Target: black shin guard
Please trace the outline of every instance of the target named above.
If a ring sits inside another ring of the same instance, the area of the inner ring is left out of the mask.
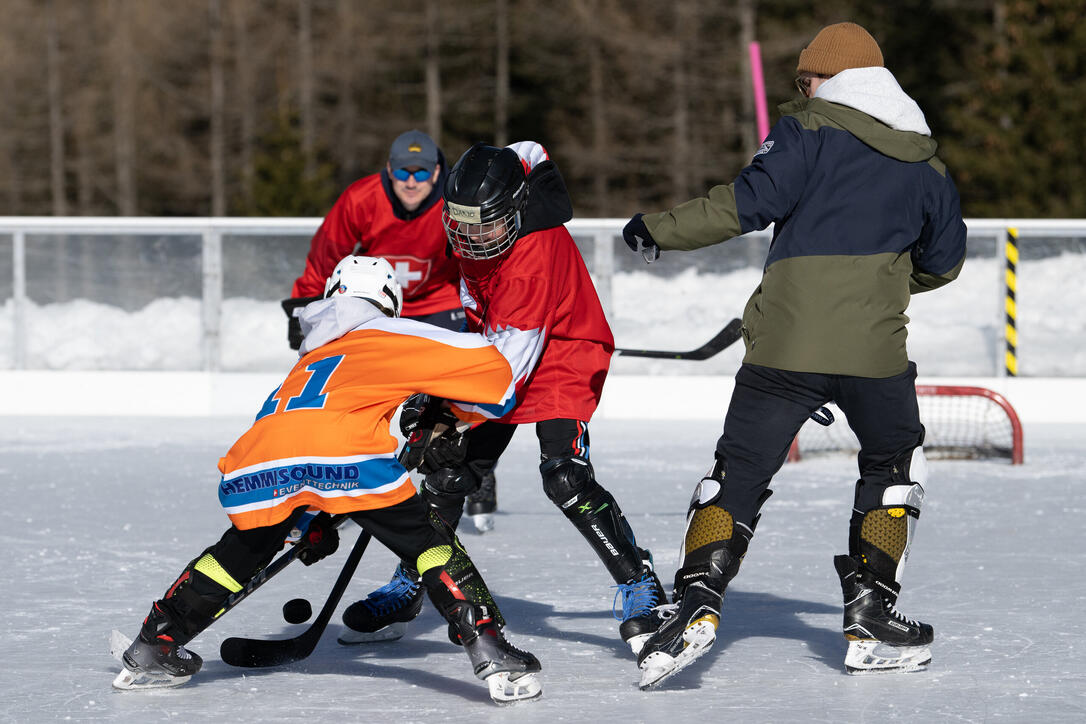
[[[545,492],[583,536],[601,560],[616,583],[626,583],[640,574],[644,564],[631,529],[612,495],[597,483],[590,463],[579,457],[548,459],[540,467]]]

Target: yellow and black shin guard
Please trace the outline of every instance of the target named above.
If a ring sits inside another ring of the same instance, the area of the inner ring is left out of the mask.
[[[720,592],[737,573],[751,536],[753,529],[735,521],[732,513],[719,505],[723,486],[719,479],[712,474],[698,483],[691,501],[680,557],[682,564],[676,574],[674,586],[677,599],[686,586],[697,580],[707,580]],[[718,551],[727,551],[727,555],[721,556]]]
[[[919,509],[905,505],[892,505],[869,510],[864,514],[859,527],[858,553],[861,564],[883,579],[891,581],[900,581],[900,575],[907,557],[916,521],[919,515]]]
[[[417,560],[418,571],[432,601],[445,618],[463,602],[478,606],[485,606],[500,627],[504,627],[504,619],[481,575],[458,540],[454,537],[452,543],[434,546],[422,553]]]
[[[175,630],[171,637],[179,643],[185,643],[195,637],[225,611],[224,605],[231,595],[242,590],[243,586],[218,562],[208,550],[189,563],[157,604],[158,609],[169,619]]]

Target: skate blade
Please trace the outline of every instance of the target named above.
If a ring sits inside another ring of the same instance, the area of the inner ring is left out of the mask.
[[[336,640],[342,645],[354,645],[359,644],[392,641],[398,640],[406,634],[407,622],[396,622],[373,632],[360,632],[346,627]]]
[[[494,527],[494,516],[491,514],[478,514],[470,516],[477,532],[484,533],[491,531]]]
[[[134,672],[124,668],[115,678],[112,683],[113,688],[120,690],[131,690],[175,687],[186,683],[191,679],[191,675],[183,676],[172,676],[165,672],[152,672],[140,671]]]
[[[499,672],[486,677],[491,698],[496,704],[505,705],[523,702],[540,698],[542,694],[542,685],[535,673],[513,672]]]
[[[132,644],[132,640],[122,633],[116,630],[112,630],[110,640],[110,655],[118,661],[122,661],[123,654]]]
[[[692,663],[710,649],[716,638],[717,618],[708,616],[696,621],[683,631],[684,649],[677,655],[673,657],[661,651],[650,653],[640,665],[642,674],[639,686],[640,690],[648,690],[657,686]]]
[[[918,671],[924,669],[932,658],[929,645],[913,646],[895,646],[875,641],[850,641],[845,660],[846,671],[853,675]]]

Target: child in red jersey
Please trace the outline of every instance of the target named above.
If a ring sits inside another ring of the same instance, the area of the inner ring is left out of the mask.
[[[666,600],[647,553],[641,549],[613,496],[596,481],[589,456],[588,422],[599,402],[615,344],[584,262],[564,223],[572,217],[572,207],[558,168],[538,143],[523,142],[504,149],[478,144],[467,151],[453,168],[444,189],[444,224],[461,273],[461,295],[470,330],[485,335],[511,362],[517,394],[517,407],[472,429],[465,435],[463,459],[426,474],[421,496],[455,527],[463,499],[496,464],[520,423],[534,423],[541,454],[540,470],[544,491],[584,537],[618,585],[623,603],[620,633],[635,652],[658,624],[650,611]],[[400,606],[391,605],[384,589],[349,607],[343,621],[361,634],[378,633],[383,624],[402,623],[417,614],[405,595]],[[430,445],[447,445],[454,435],[440,438]]]
[[[305,306],[300,319],[305,336],[299,362],[267,399],[252,426],[220,461],[219,497],[233,524],[216,543],[188,564],[164,596],[153,605],[136,640],[123,655],[124,668],[113,684],[122,689],[183,685],[201,667],[201,658],[183,647],[217,618],[229,596],[240,591],[270,560],[294,527],[306,524],[298,557],[308,565],[337,550],[338,534],[327,522],[328,514],[346,514],[403,559],[412,562],[434,604],[450,624],[450,636],[462,642],[478,677],[487,681],[494,699],[502,702],[540,696],[537,659],[507,643],[500,629],[505,623],[482,578],[448,526],[433,519],[396,456],[397,440],[388,432],[393,414],[410,394],[420,392],[468,402],[453,403],[449,410],[464,422],[502,412],[514,403],[510,362],[481,335],[453,332],[399,317],[404,298],[390,263],[380,258],[348,256],[336,268],[326,284],[325,298]]]

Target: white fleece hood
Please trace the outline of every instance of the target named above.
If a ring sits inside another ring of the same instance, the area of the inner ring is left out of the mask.
[[[904,92],[891,72],[883,67],[869,67],[845,70],[819,84],[814,97],[853,108],[873,117],[896,130],[913,132],[930,137],[931,133],[922,111],[916,102]]]
[[[347,296],[337,295],[330,298],[315,301],[302,308],[299,318],[304,339],[299,351],[300,357],[375,319],[386,319],[385,315],[373,304],[363,299]]]

